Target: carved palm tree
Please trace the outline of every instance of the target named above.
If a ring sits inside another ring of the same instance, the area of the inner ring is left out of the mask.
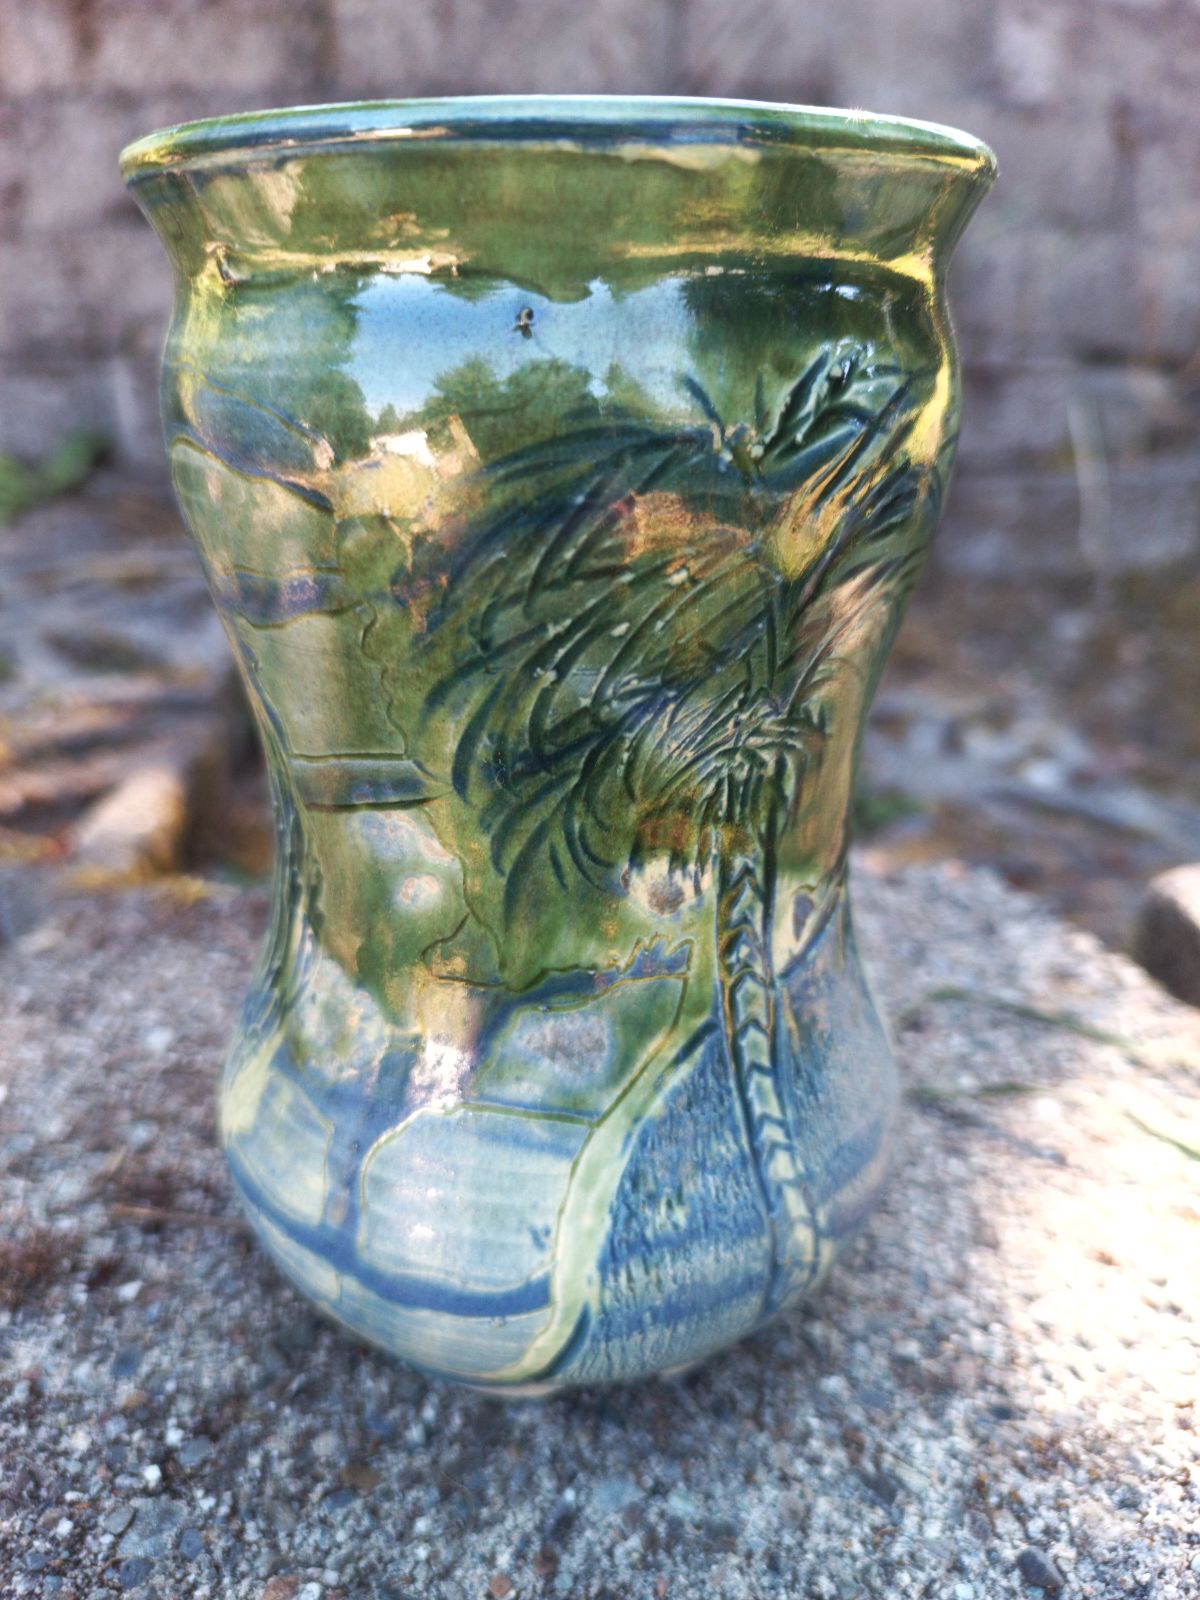
[[[854,344],[820,352],[768,416],[759,388],[754,423],[728,427],[698,384],[685,382],[704,420],[669,430],[625,415],[516,451],[485,469],[486,514],[460,548],[429,632],[431,650],[452,630],[457,661],[428,694],[427,712],[455,709],[457,733],[451,776],[457,794],[478,809],[511,917],[535,875],[552,896],[579,876],[616,894],[646,860],[666,858],[671,873],[711,887],[721,1027],[774,1244],[773,1301],[785,1300],[811,1272],[811,1209],[788,1121],[777,978],[772,962],[778,846],[805,802],[806,775],[818,768],[825,743],[829,680],[844,644],[870,609],[916,577],[926,496],[937,493],[936,473],[910,462],[903,445],[917,415],[913,378]]]

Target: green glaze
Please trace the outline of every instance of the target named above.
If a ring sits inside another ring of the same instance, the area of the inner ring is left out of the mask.
[[[123,171],[174,262],[178,296],[164,361],[163,406],[173,479],[255,708],[271,770],[279,827],[274,923],[223,1080],[221,1133],[249,1215],[282,1267],[334,1316],[401,1355],[469,1383],[535,1388],[631,1377],[691,1362],[758,1325],[816,1282],[867,1209],[882,1177],[895,1096],[891,1058],[855,953],[844,886],[848,798],[871,693],[938,515],[956,435],[959,387],[942,286],[947,254],[994,174],[986,148],[945,128],[842,113],[719,102],[532,98],[322,107],[192,124],[130,146]]]

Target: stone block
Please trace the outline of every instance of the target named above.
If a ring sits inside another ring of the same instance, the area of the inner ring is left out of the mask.
[[[1169,18],[1148,16],[1146,8],[1128,4],[1111,4],[1100,9],[1082,2],[1063,7],[1054,0],[1042,0],[1043,5],[1070,17],[1069,60],[1058,94],[1069,103],[1108,104],[1134,119],[1134,126],[1158,124],[1166,127],[1194,121],[1196,52],[1200,47],[1200,6],[1173,4]],[[1012,6],[1016,0],[1004,0],[1004,10]]]
[[[949,303],[964,363],[1052,360],[1057,353],[1028,338],[1014,317],[1025,269],[1019,234],[1004,215],[986,204],[974,220],[952,258],[948,280]]]
[[[329,17],[336,39],[336,73],[346,93],[391,96],[477,92],[660,92],[675,67],[669,56],[672,8],[639,0],[608,0],[601,6],[579,6],[571,0],[527,0],[518,7],[481,0],[449,0],[437,6],[380,5],[374,0],[330,0]]]
[[[1163,454],[1128,463],[1090,460],[1082,453],[1072,470],[972,468],[968,460],[952,484],[945,527],[938,540],[940,564],[948,571],[977,578],[1095,575],[1111,579],[1127,574],[1166,571],[1200,556],[1200,455]]]
[[[23,211],[27,176],[24,162],[17,149],[20,128],[21,108],[16,102],[0,94],[0,236],[6,243],[14,237],[20,225]],[[3,41],[0,37],[0,52],[3,48]]]
[[[1200,342],[1200,271],[1197,267],[1197,241],[1200,237],[1200,199],[1193,176],[1200,165],[1200,129],[1194,111],[1194,84],[1189,84],[1186,97],[1173,87],[1172,63],[1163,62],[1163,88],[1155,98],[1130,112],[1132,174],[1127,225],[1138,242],[1136,268],[1140,316],[1138,332],[1147,357],[1175,367],[1183,365]],[[1192,56],[1200,49],[1200,7],[1194,8],[1198,34]]]
[[[105,356],[117,353],[129,356],[158,359],[171,313],[173,294],[171,270],[160,243],[142,219],[132,212],[127,218],[91,232],[77,241],[79,256],[78,280],[82,302],[91,320],[91,348]]]
[[[1190,864],[1173,869],[1158,876],[1149,885],[1138,912],[1133,941],[1133,952],[1137,960],[1171,993],[1193,1005],[1200,1006],[1200,864]]]
[[[59,359],[52,364],[43,360],[32,364],[0,360],[0,450],[31,459],[39,458],[72,431],[93,430],[112,435],[113,429],[111,388],[102,369],[91,361]]]
[[[197,832],[210,828],[224,807],[229,783],[229,731],[223,719],[215,715],[189,718],[186,727],[169,743],[142,751],[121,781],[91,806],[72,830],[70,860],[76,875],[107,882],[139,882],[160,873],[179,871],[186,865],[188,844]]]
[[[1045,340],[1061,340],[1061,347],[1085,358],[1146,360],[1150,355],[1145,335],[1147,301],[1139,264],[1139,244],[1133,235],[1091,231],[1040,240],[1032,251],[1020,305],[1021,313],[1029,318],[1031,330]]]
[[[843,85],[850,58],[846,50],[851,20],[846,13],[855,7],[805,8],[803,14],[786,0],[749,0],[735,8],[716,0],[686,0],[679,13],[678,56],[673,65],[687,92],[702,95],[728,95],[808,103],[838,104],[844,97]]]
[[[1028,226],[1050,223],[1081,230],[1104,228],[1127,233],[1133,228],[1130,199],[1133,176],[1132,158],[1122,149],[1107,100],[1103,104],[1055,105],[1024,108],[986,106],[966,125],[997,149],[1003,178],[987,205],[1013,225]]]
[[[1156,455],[1130,465],[1100,461],[1095,472],[1081,475],[1081,512],[1079,542],[1086,569],[1109,579],[1129,573],[1167,570],[1200,556],[1200,450],[1189,455]]]
[[[1071,454],[1070,408],[1081,381],[1079,366],[1064,360],[1035,364],[992,364],[981,360],[968,362],[965,372],[965,390],[958,459],[960,471],[993,470],[1002,465],[1061,467]]]
[[[265,99],[293,103],[313,98],[320,41],[319,6],[311,0],[292,0],[285,9],[264,0],[156,0],[152,7],[123,0],[90,0],[92,46],[85,65],[86,81],[94,89],[128,92],[131,85],[153,85],[155,93],[182,87],[204,97],[217,85],[222,95],[235,95],[243,109],[252,109]]]
[[[81,42],[80,6],[68,0],[41,0],[35,5],[22,5],[10,0],[0,11],[0,94],[13,100],[76,87],[80,70]]]
[[[1002,464],[1050,469],[1072,468],[1081,452],[1093,456],[1106,474],[1189,457],[1200,427],[1200,408],[1173,374],[1158,367],[1100,366],[1062,360],[1038,365],[971,363],[965,375],[965,399],[958,461],[962,471],[993,470]]]
[[[20,236],[6,240],[3,252],[4,287],[0,297],[0,357],[41,356],[55,363],[67,352],[74,359],[83,359],[87,351],[87,314],[81,302],[75,252],[54,234],[34,241]],[[0,413],[12,403],[6,394],[0,402]]]
[[[120,220],[20,236],[5,249],[5,287],[0,299],[0,355],[30,359],[38,357],[54,363],[64,357],[105,359],[118,351],[146,354],[159,351],[171,306],[171,276],[164,254],[149,229],[132,213]]]
[[[679,13],[677,69],[687,92],[861,107],[874,112],[948,121],[946,102],[971,87],[986,46],[986,12],[943,0],[920,6],[908,0],[882,7],[873,0],[850,0],[836,7],[798,7],[789,0],[755,0],[733,7],[720,0],[686,0]]]
[[[1077,482],[1072,474],[1061,472],[974,472],[957,474],[953,479],[944,524],[936,540],[937,561],[942,570],[957,576],[986,580],[1022,574],[1032,580],[1077,577],[1082,565],[1079,537],[1080,514]]]
[[[120,149],[143,129],[137,101],[113,100],[92,95],[49,95],[21,108],[1,157],[5,176],[19,178],[24,192],[19,221],[23,232],[68,231],[123,212],[129,204],[116,165]]]
[[[995,8],[992,59],[995,79],[1001,98],[1011,105],[1030,107],[1047,105],[1061,98],[1062,86],[1069,78],[1071,68],[1072,12],[1055,0],[1013,0]]]
[[[1066,358],[1144,361],[1147,349],[1142,330],[1144,294],[1140,287],[1138,245],[1133,237],[1102,230],[1074,232],[1048,225],[1012,225],[1004,217],[983,212],[977,229],[968,230],[952,273],[951,286],[956,322],[978,358],[1043,362]]]
[[[1187,241],[1161,245],[1147,244],[1138,255],[1136,266],[1138,293],[1138,343],[1142,359],[1160,362],[1181,370],[1192,360],[1200,342],[1200,236],[1199,232]]]
[[[1200,126],[1194,116],[1181,116],[1171,126],[1139,141],[1132,157],[1136,223],[1153,247],[1182,243],[1194,245],[1200,233],[1200,197],[1193,176],[1200,168]]]
[[[897,5],[880,5],[874,0],[855,0],[848,6],[828,8],[830,37],[826,50],[833,58],[838,104],[864,108],[868,111],[960,126],[982,138],[981,115],[988,103],[985,67],[990,22],[986,8],[944,0],[925,5],[906,0]],[[793,40],[803,46],[804,38],[793,19],[789,30]],[[780,8],[791,20],[797,15],[785,2]]]
[[[138,881],[157,873],[180,870],[187,819],[186,782],[177,764],[163,762],[140,766],[89,809],[75,831],[72,858],[75,869],[116,881]]]
[[[1200,432],[1200,397],[1185,375],[1161,366],[1145,367],[1129,366],[1121,368],[1100,366],[1079,373],[1076,384],[1077,403],[1089,405],[1098,421],[1102,447],[1111,464],[1119,469],[1144,464],[1156,456],[1184,456],[1195,452]]]
[[[132,468],[140,474],[165,475],[166,463],[159,403],[159,364],[157,359],[117,356],[108,366],[114,451],[118,464]]]

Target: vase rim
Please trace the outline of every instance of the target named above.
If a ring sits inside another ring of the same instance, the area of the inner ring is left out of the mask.
[[[989,183],[996,174],[996,156],[983,141],[959,129],[934,122],[848,109],[737,99],[635,95],[564,95],[528,94],[373,100],[268,109],[186,122],[150,133],[128,145],[120,154],[121,172],[128,182],[154,172],[226,157],[414,139],[426,142],[596,146],[718,144],[763,145],[813,151],[869,152],[943,162]]]

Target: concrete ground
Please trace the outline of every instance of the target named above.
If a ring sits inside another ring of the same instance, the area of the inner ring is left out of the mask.
[[[1196,1408],[1200,1339],[1200,1013],[1166,1000],[1140,971],[983,871],[947,865],[890,872],[864,850],[857,870],[858,917],[908,1087],[908,1113],[889,1193],[848,1259],[811,1303],[690,1376],[629,1389],[506,1404],[429,1382],[318,1321],[268,1264],[239,1220],[213,1136],[214,1081],[266,914],[266,892],[171,878],[141,889],[82,893],[42,866],[8,866],[0,883],[0,1596],[359,1600],[575,1597],[999,1600],[1019,1594],[1181,1600],[1200,1592],[1200,1466]]]

